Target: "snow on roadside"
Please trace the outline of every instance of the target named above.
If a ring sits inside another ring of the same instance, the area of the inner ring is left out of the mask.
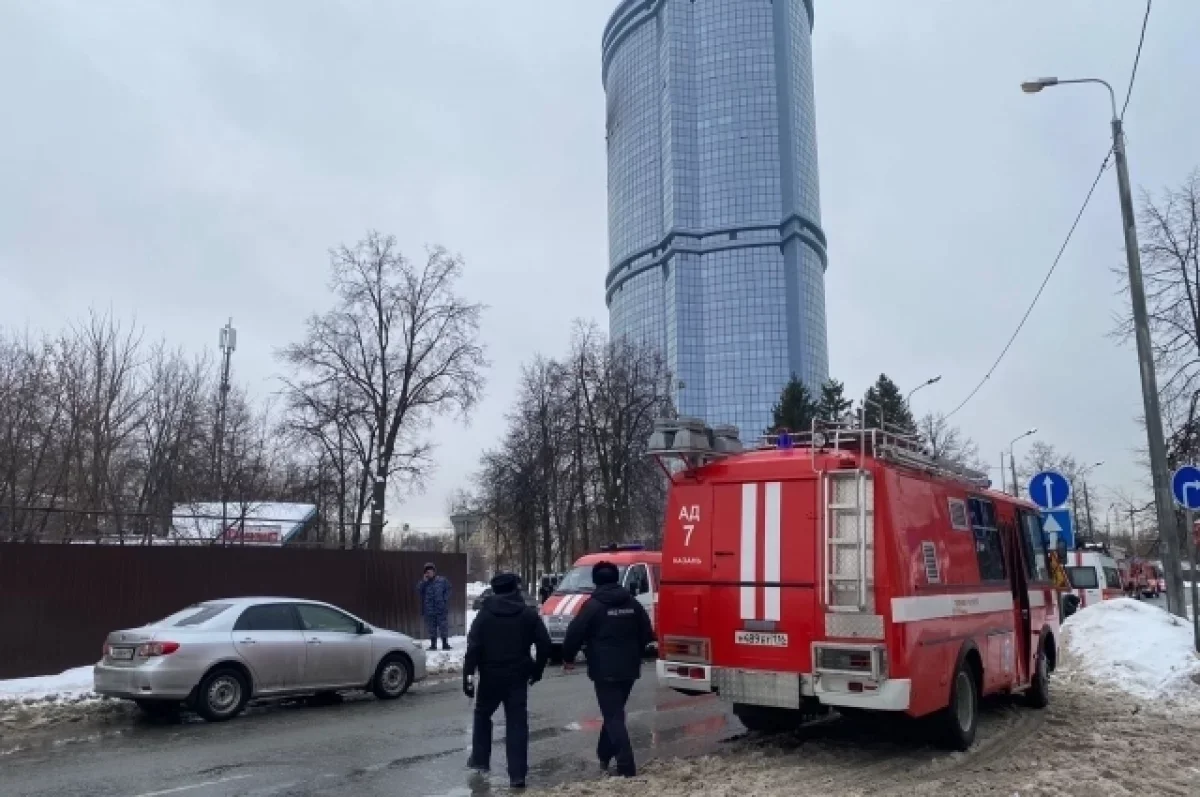
[[[447,651],[426,651],[427,670],[431,675],[461,671],[464,663],[467,641],[465,636],[456,636],[449,639],[451,650]],[[475,610],[468,609],[466,613],[466,628],[469,630],[477,614]]]
[[[108,723],[125,720],[132,710],[124,702],[100,697],[93,692],[92,666],[71,669],[58,675],[32,677],[0,681],[0,755],[11,752],[10,743],[16,736],[45,731],[67,725],[78,728],[77,723]]]
[[[1200,659],[1194,650],[1192,626],[1156,607],[1129,598],[1120,598],[1088,607],[1071,616],[1063,624],[1064,657],[1063,670],[1066,677],[1076,677],[1116,688],[1142,700],[1178,703],[1200,711]]]
[[[71,669],[57,675],[30,677],[0,681],[0,703],[17,702],[26,703],[60,701],[58,700],[75,701],[97,697],[93,692],[93,667],[89,665]]]

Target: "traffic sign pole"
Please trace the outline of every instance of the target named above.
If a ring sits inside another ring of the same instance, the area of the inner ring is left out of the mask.
[[[1194,516],[1194,511],[1189,508],[1186,512],[1187,534],[1190,556],[1190,588],[1194,644],[1195,650],[1200,654],[1200,587],[1197,576],[1197,549]]]
[[[1197,547],[1194,514],[1200,507],[1200,468],[1190,465],[1185,465],[1178,468],[1172,476],[1170,485],[1173,498],[1178,505],[1185,509],[1187,548],[1190,560],[1190,590],[1194,644],[1195,650],[1200,653],[1200,589],[1197,577]],[[1186,617],[1187,593],[1180,589],[1180,615]]]

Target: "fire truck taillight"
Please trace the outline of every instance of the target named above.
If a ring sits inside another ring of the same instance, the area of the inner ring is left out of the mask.
[[[880,680],[887,677],[887,665],[886,652],[882,646],[860,647],[844,647],[818,645],[814,647],[816,668],[818,672],[866,676],[874,680]]]
[[[710,663],[710,644],[708,639],[689,638],[668,636],[663,639],[662,657],[666,659],[702,663]]]

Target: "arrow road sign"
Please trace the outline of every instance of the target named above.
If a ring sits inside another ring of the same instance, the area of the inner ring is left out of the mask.
[[[1200,469],[1195,466],[1188,465],[1177,468],[1172,478],[1172,490],[1175,501],[1182,507],[1189,510],[1200,510]]]
[[[1034,503],[1044,510],[1051,510],[1065,505],[1070,497],[1070,485],[1066,478],[1059,472],[1050,470],[1037,473],[1030,480],[1028,487],[1029,494]]]
[[[1075,544],[1074,537],[1073,520],[1069,508],[1042,512],[1042,521],[1043,529],[1048,539],[1049,549],[1058,549],[1060,542],[1068,550],[1072,550]]]

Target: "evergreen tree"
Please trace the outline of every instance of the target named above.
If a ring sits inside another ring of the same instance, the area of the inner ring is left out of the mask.
[[[880,414],[889,431],[916,433],[916,423],[898,386],[885,374],[881,374],[875,384],[868,389],[864,401],[866,427],[882,428]]]
[[[844,396],[844,384],[834,379],[830,378],[822,385],[820,398],[817,404],[817,413],[819,418],[828,421],[838,421],[851,409],[853,402]]]
[[[765,430],[764,434],[771,434],[783,429],[802,432],[809,431],[818,411],[817,404],[813,401],[809,390],[794,373],[783,389],[779,400],[773,408],[773,425],[771,429]]]

